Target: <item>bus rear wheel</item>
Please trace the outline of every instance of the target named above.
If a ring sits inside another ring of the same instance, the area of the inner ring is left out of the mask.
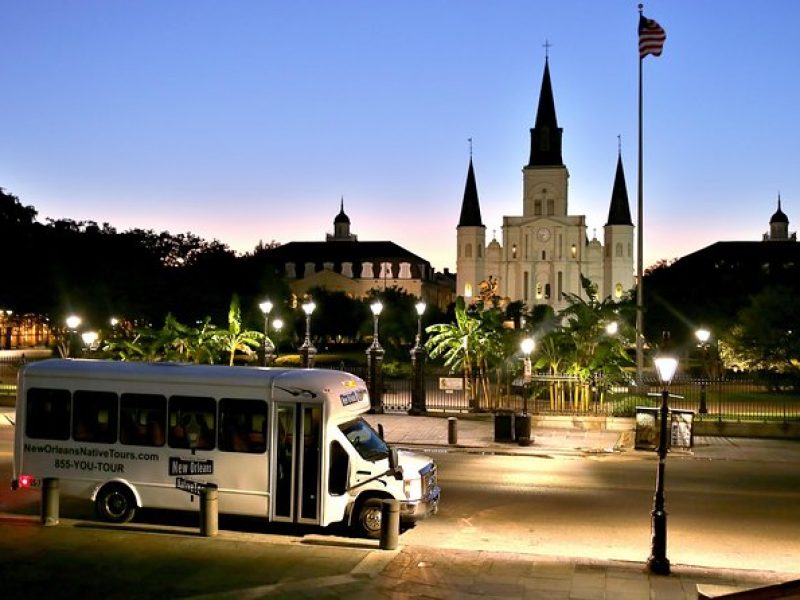
[[[364,537],[372,539],[379,539],[380,535],[382,516],[382,500],[378,498],[369,498],[362,503],[357,514],[356,527],[358,534]]]
[[[136,509],[135,500],[130,490],[125,486],[118,484],[110,484],[103,487],[98,493],[95,504],[97,512],[100,518],[108,522],[117,523],[125,523],[130,521],[134,516]]]

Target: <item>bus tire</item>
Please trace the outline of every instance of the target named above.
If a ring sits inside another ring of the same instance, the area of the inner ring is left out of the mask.
[[[112,483],[105,486],[98,492],[95,503],[96,510],[100,518],[108,522],[117,523],[125,523],[130,521],[134,516],[136,509],[136,505],[134,497],[132,493],[126,486],[116,483]]]
[[[382,514],[382,500],[379,498],[368,498],[360,504],[356,518],[355,525],[357,533],[361,536],[371,539],[379,539],[380,537]]]

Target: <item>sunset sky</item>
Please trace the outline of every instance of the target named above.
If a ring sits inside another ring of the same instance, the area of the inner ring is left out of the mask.
[[[564,159],[570,173],[569,213],[587,215],[588,235],[603,235],[620,137],[634,222],[637,184],[638,3],[618,0],[403,0],[113,0],[0,2],[2,30],[0,57],[0,186],[40,212],[38,219],[61,218],[107,222],[119,230],[138,228],[184,232],[222,241],[238,252],[251,251],[258,242],[322,240],[332,229],[341,196],[359,240],[390,240],[429,260],[436,269],[455,268],[455,234],[472,140],[475,168],[487,239],[500,230],[503,216],[522,214],[522,167],[527,161],[547,42],[557,115],[564,132]],[[720,240],[758,240],[767,229],[779,192],[793,232],[800,221],[800,56],[794,47],[800,2],[660,0],[645,3],[645,15],[658,21],[668,33],[663,55],[644,59],[644,115],[645,265],[681,256]]]

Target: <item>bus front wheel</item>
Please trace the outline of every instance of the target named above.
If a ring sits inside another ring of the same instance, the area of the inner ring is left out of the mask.
[[[372,539],[379,539],[380,535],[382,515],[382,500],[378,498],[369,498],[362,503],[358,511],[356,525],[357,530],[360,535]]]
[[[113,523],[125,523],[131,520],[135,514],[136,506],[134,497],[130,490],[124,486],[119,484],[109,484],[102,488],[98,493],[95,504],[98,515],[104,520]]]

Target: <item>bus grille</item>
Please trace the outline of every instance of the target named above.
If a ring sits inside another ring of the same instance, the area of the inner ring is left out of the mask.
[[[431,462],[420,471],[422,482],[422,495],[424,499],[429,494],[430,490],[435,489],[437,484],[437,471],[435,463]]]

